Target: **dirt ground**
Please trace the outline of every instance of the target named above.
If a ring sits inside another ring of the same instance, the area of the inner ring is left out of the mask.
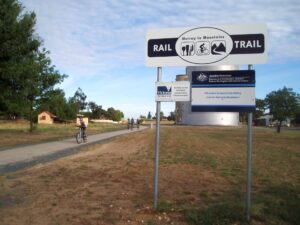
[[[164,164],[160,167],[159,184],[159,207],[169,207],[168,213],[161,211],[157,212],[153,211],[153,183],[154,165],[153,161],[154,153],[154,130],[149,130],[116,138],[111,142],[91,147],[78,154],[60,159],[50,163],[38,165],[32,168],[0,177],[0,225],[65,225],[69,224],[76,225],[104,225],[145,224],[149,225],[164,224],[183,225],[187,224],[180,208],[171,208],[178,203],[187,207],[196,205],[209,196],[220,195],[233,185],[227,180],[203,169],[198,165],[184,164]]]

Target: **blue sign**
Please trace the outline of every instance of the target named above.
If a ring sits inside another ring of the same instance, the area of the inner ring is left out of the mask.
[[[251,112],[255,111],[255,70],[240,70],[238,71],[196,71],[192,72],[192,98],[191,107],[192,112]]]
[[[166,86],[157,86],[157,93],[158,95],[162,95],[171,94],[172,92],[172,87],[169,87],[169,88]]]

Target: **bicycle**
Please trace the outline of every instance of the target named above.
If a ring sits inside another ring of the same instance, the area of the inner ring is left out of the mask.
[[[79,125],[79,130],[77,134],[76,135],[76,140],[78,144],[83,143],[81,142],[86,142],[87,140],[86,135],[84,135],[84,128],[80,126]]]

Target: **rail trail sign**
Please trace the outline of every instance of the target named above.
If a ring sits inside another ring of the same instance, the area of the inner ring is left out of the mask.
[[[248,64],[262,64],[267,62],[267,47],[266,43],[267,33],[267,27],[263,24],[243,24],[241,25],[227,25],[212,27],[183,28],[157,29],[149,30],[147,34],[147,46],[146,65],[151,67],[174,66],[197,66],[201,65]]]

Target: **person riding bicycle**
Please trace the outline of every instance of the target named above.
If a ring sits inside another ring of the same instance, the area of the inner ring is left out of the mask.
[[[87,140],[86,132],[87,126],[85,123],[82,115],[80,115],[79,118],[80,128],[81,128],[83,132],[83,136],[84,140]]]

